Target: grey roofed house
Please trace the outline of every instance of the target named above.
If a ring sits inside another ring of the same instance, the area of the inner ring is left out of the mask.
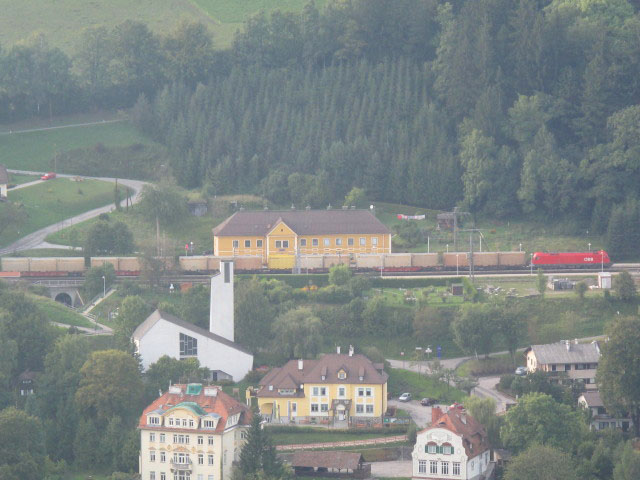
[[[581,397],[583,397],[587,407],[604,407],[604,404],[601,398],[600,394],[598,390],[594,390],[592,391],[586,391],[581,394]]]
[[[213,236],[264,236],[281,220],[298,235],[349,234],[391,234],[390,230],[368,210],[355,210],[337,209],[335,210],[289,210],[277,211],[273,210],[249,211],[239,211],[235,213],[213,229]]]
[[[587,363],[598,363],[600,356],[600,349],[597,342],[585,343],[577,343],[569,341],[564,341],[555,343],[542,345],[533,345],[525,351],[525,355],[531,350],[536,358],[538,364],[564,364]]]

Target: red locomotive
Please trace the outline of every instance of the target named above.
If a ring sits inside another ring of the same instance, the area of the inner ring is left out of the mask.
[[[580,268],[584,268],[600,266],[610,266],[611,262],[607,252],[603,250],[588,252],[563,252],[557,253],[535,252],[532,257],[532,264],[537,267],[557,267]]]

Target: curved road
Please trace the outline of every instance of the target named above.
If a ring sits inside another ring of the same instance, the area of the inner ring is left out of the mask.
[[[96,217],[102,213],[109,213],[116,207],[112,203],[101,207],[91,210],[40,229],[14,242],[8,246],[0,249],[0,255],[47,246],[45,239],[48,235],[55,232],[64,227]],[[134,191],[131,201],[136,204],[140,199],[140,196],[143,186],[149,182],[118,178],[118,183],[126,186]],[[42,175],[47,172],[39,172],[9,169],[9,172],[14,173],[30,175]],[[80,176],[84,178],[93,179],[115,183],[116,179],[107,177],[100,177]],[[62,178],[74,178],[80,175],[61,174],[56,175]]]

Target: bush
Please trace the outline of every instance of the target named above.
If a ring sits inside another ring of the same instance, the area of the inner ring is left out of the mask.
[[[515,377],[514,375],[502,375],[499,381],[498,388],[503,391],[510,390]]]
[[[350,290],[348,287],[332,285],[318,289],[315,293],[315,297],[317,301],[322,303],[341,304],[348,303],[352,298]]]
[[[261,379],[265,376],[265,372],[263,372],[256,370],[251,370],[251,371],[247,373],[243,380],[243,381],[252,385],[257,385]]]
[[[277,280],[290,286],[293,288],[302,288],[306,286],[314,285],[318,287],[321,287],[329,285],[328,274],[278,274],[266,275],[258,274],[257,277],[262,280]],[[238,275],[242,277],[242,274]]]

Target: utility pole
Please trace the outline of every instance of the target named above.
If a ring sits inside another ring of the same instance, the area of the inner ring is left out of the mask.
[[[457,223],[457,217],[458,207],[456,206],[453,211],[454,221],[453,233],[454,235],[454,251],[458,252],[457,247],[457,232],[458,228]]]
[[[473,244],[473,231],[471,231],[470,234],[470,256],[469,260],[470,276],[471,282],[474,283],[474,265]]]

